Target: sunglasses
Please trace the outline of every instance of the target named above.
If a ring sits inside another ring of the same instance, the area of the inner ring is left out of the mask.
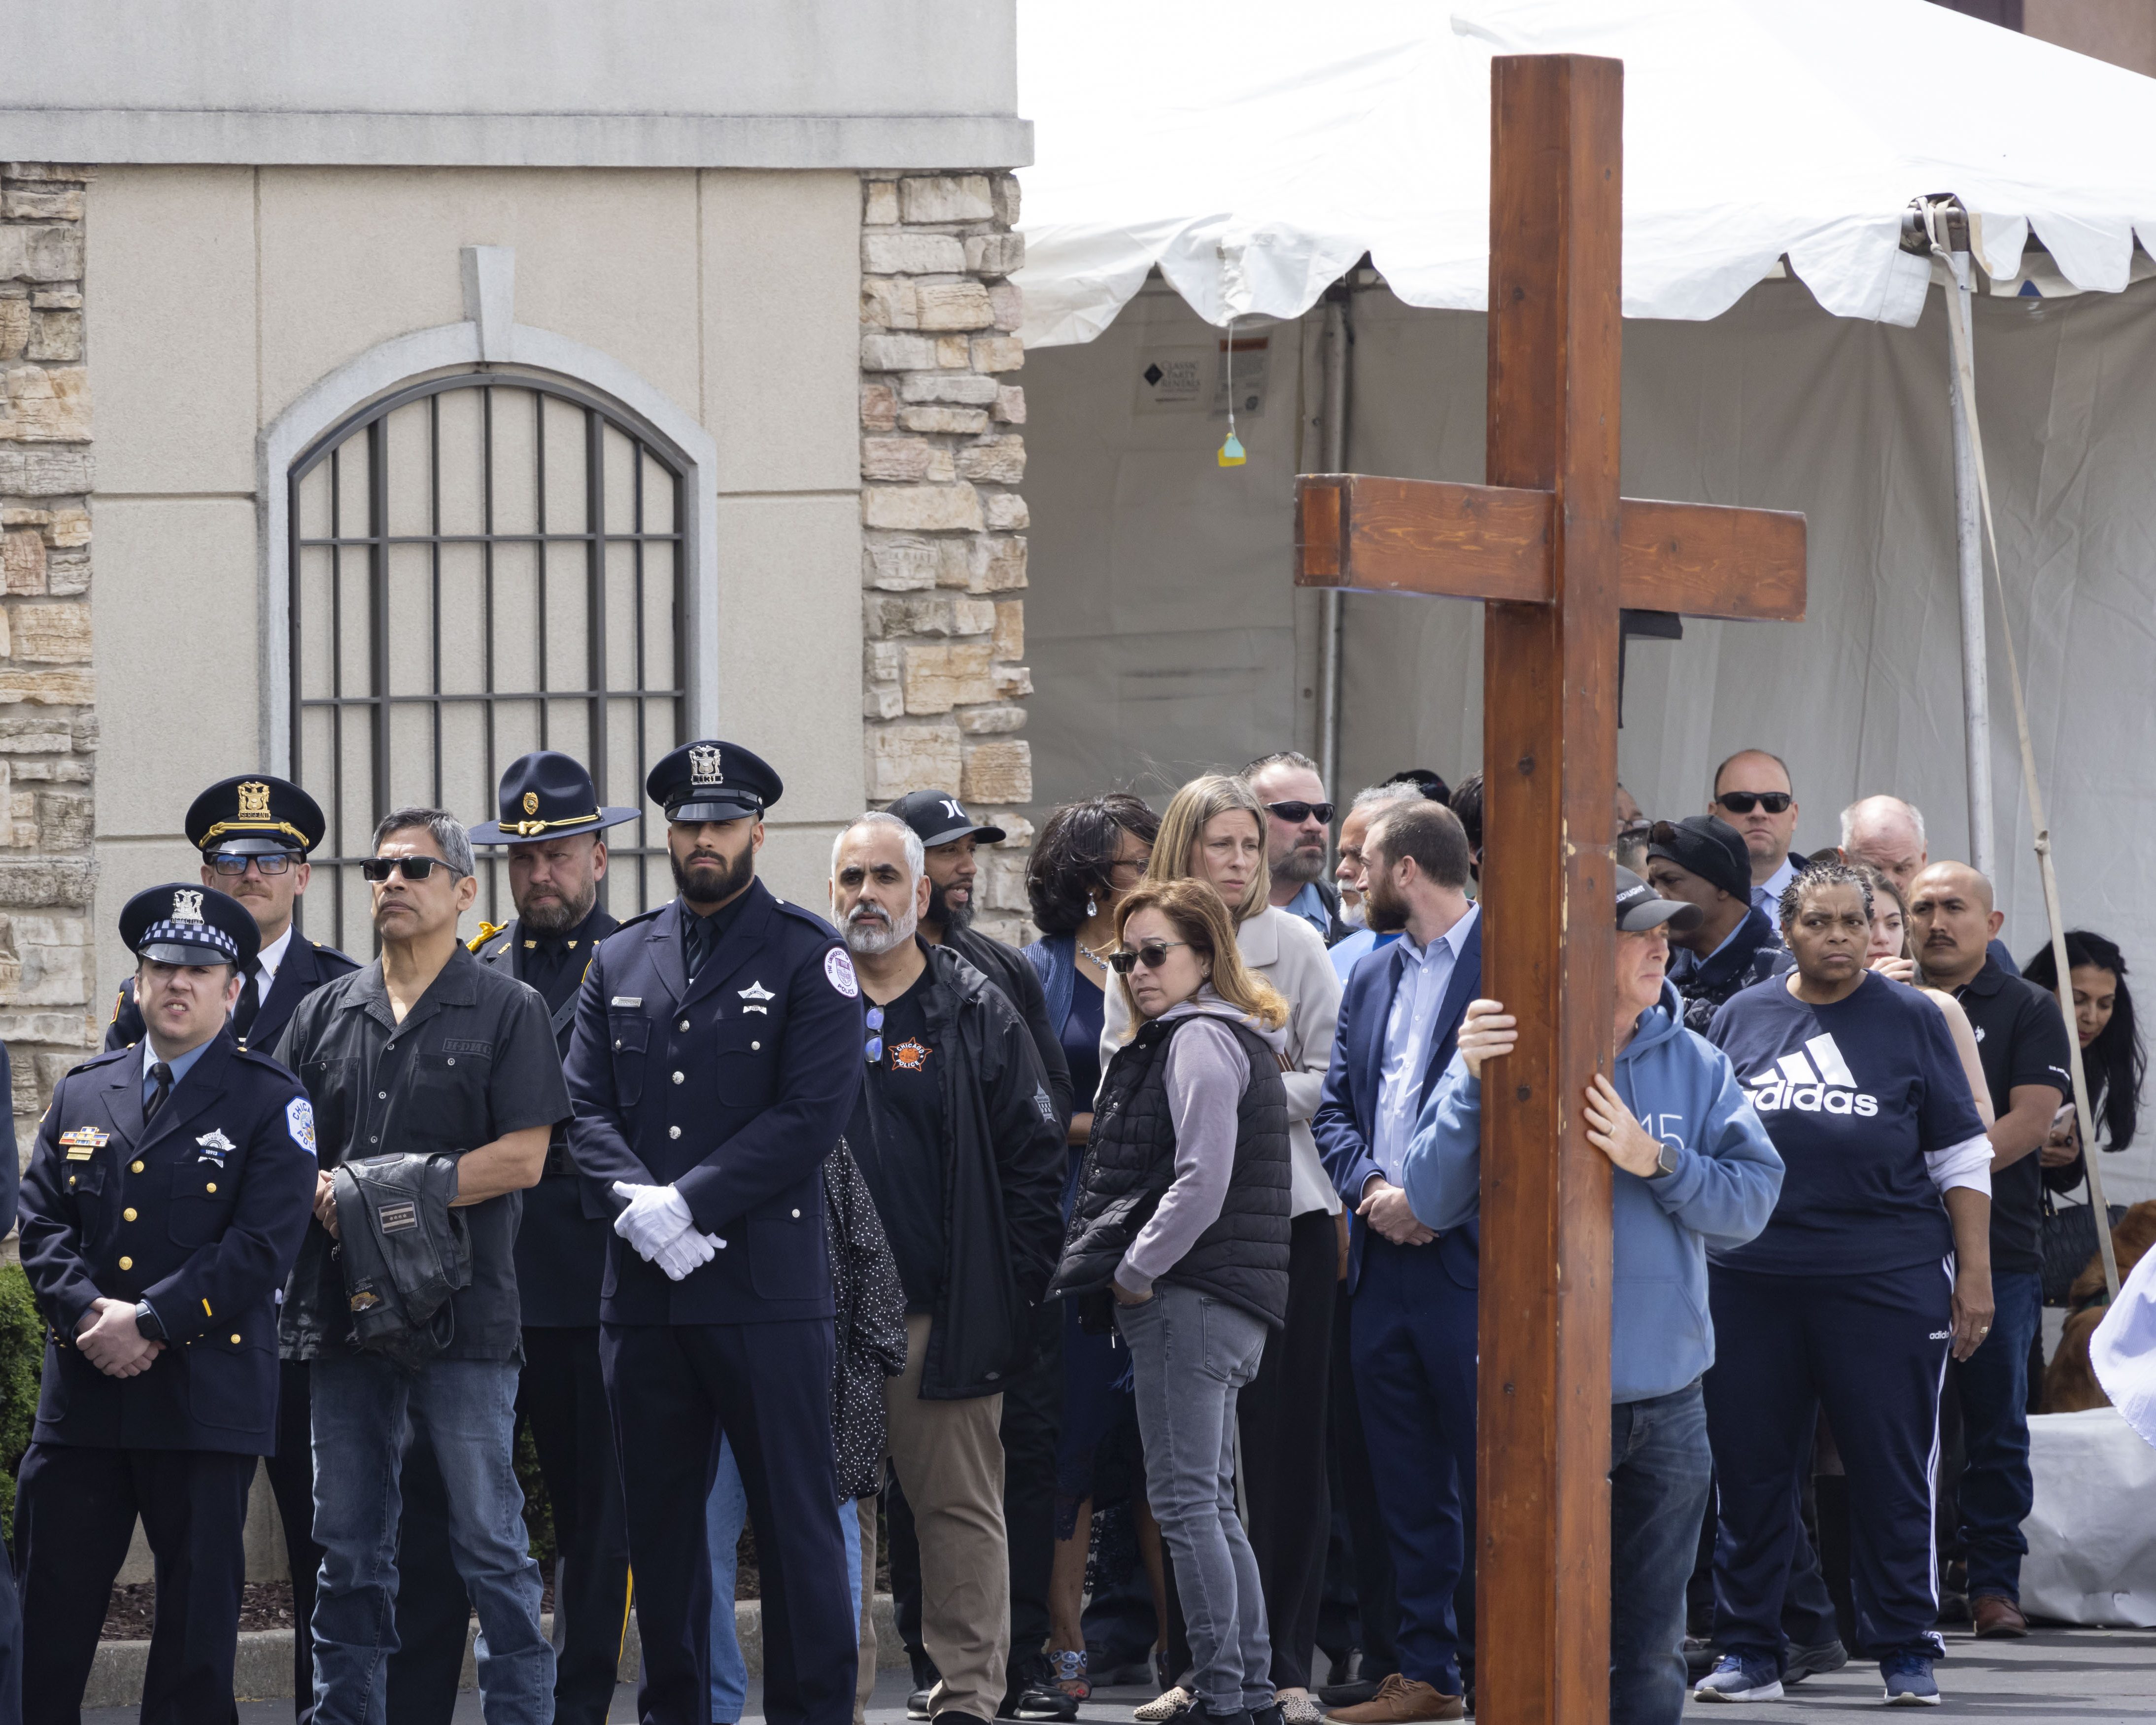
[[[1147,969],[1156,969],[1165,964],[1169,949],[1190,946],[1190,942],[1182,941],[1170,942],[1147,941],[1135,948],[1125,947],[1107,954],[1107,963],[1117,974],[1128,975],[1136,968],[1141,965]]]
[[[237,878],[244,875],[252,863],[264,876],[280,875],[289,871],[295,860],[288,853],[257,855],[216,854],[207,859],[213,870],[221,876]]]
[[[424,881],[437,868],[447,870],[454,879],[461,874],[444,860],[422,856],[408,856],[398,858],[372,858],[361,860],[358,866],[364,879],[377,885],[386,882],[393,872],[399,873],[406,881]]]
[[[881,1061],[884,1051],[881,1034],[886,1020],[885,1009],[879,1006],[870,1006],[867,1011],[865,1019],[867,1028],[870,1034],[865,1045],[865,1060],[874,1065]]]
[[[1271,803],[1265,805],[1275,817],[1291,824],[1299,824],[1313,817],[1322,824],[1329,824],[1335,812],[1335,804],[1330,801],[1314,803],[1296,800]]]
[[[1779,814],[1787,811],[1793,803],[1793,794],[1785,793],[1759,793],[1738,792],[1722,794],[1715,799],[1718,804],[1730,812],[1741,815],[1748,814],[1758,806],[1771,814]]]

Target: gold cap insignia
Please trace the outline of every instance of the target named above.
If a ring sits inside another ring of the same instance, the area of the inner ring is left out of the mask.
[[[270,788],[267,783],[260,781],[245,781],[236,786],[238,803],[238,819],[269,820],[272,818],[270,803]]]
[[[522,807],[525,814],[528,816],[535,815],[538,813],[540,800],[536,792],[526,790],[522,798]]]

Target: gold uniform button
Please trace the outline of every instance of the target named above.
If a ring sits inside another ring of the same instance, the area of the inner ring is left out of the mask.
[[[131,1256],[122,1256],[117,1260],[119,1268],[123,1271],[132,1270],[132,1260]]]
[[[145,1171],[145,1163],[139,1159],[131,1163],[131,1172],[140,1173]]]
[[[206,1183],[206,1193],[214,1194],[218,1189],[216,1183],[213,1181]]]
[[[231,1335],[229,1338],[231,1343],[236,1345],[242,1343],[242,1336],[236,1332]]]
[[[123,1219],[131,1223],[137,1219],[137,1211],[131,1207],[123,1209]]]

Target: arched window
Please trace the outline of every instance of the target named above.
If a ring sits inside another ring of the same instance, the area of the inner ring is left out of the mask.
[[[289,469],[290,771],[326,810],[330,830],[316,856],[310,932],[363,957],[372,945],[365,883],[352,864],[369,853],[373,824],[393,807],[417,803],[445,807],[470,822],[493,816],[499,773],[511,759],[536,747],[562,749],[590,767],[603,803],[645,808],[642,782],[651,763],[687,737],[682,470],[660,446],[606,403],[558,381],[497,370],[438,377],[405,388],[353,414],[306,447]],[[671,896],[662,823],[655,814],[609,831],[608,906],[624,917]],[[480,863],[480,913],[499,922],[513,912],[500,853]]]

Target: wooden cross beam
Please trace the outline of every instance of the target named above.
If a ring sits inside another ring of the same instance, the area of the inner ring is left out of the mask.
[[[1622,63],[1584,56],[1515,56],[1493,61],[1486,486],[1337,475],[1303,478],[1298,495],[1298,585],[1449,595],[1485,600],[1484,989],[1519,1017],[1520,1045],[1484,1082],[1479,1364],[1477,1694],[1481,1725],[1597,1725],[1607,1717],[1611,1167],[1585,1140],[1580,1106],[1592,1075],[1612,1064],[1614,785],[1620,607],[1733,618],[1802,618],[1805,528],[1801,516],[1619,498]]]

